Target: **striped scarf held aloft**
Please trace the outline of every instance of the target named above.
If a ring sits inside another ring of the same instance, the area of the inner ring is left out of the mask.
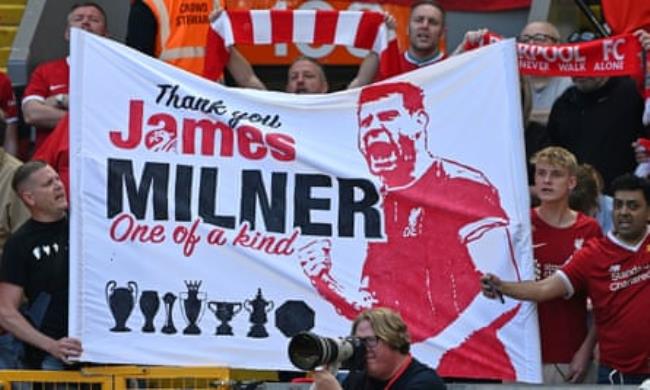
[[[283,43],[329,44],[349,46],[362,49],[368,49],[379,54],[381,58],[382,66],[390,69],[394,66],[398,69],[399,51],[395,34],[385,27],[383,14],[375,12],[322,10],[248,10],[246,11],[225,11],[211,24],[207,37],[204,77],[213,80],[219,79],[223,74],[223,70],[229,59],[229,47],[235,44],[250,44],[257,45]]]

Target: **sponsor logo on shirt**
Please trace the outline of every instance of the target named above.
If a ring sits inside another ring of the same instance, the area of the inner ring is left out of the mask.
[[[624,289],[640,283],[650,281],[650,263],[643,265],[637,265],[625,270],[618,264],[610,266],[609,270],[610,274],[611,282],[609,286],[610,291],[616,291]]]
[[[67,88],[67,84],[57,84],[49,86],[50,91],[55,91],[61,89]]]

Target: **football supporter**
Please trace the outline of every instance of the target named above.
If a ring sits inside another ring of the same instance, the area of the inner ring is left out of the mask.
[[[288,73],[286,87],[286,92],[298,94],[318,94],[327,93],[329,88],[328,82],[321,64],[313,58],[301,56],[296,59],[289,68]]]
[[[4,133],[4,138],[3,145],[5,151],[15,156],[17,153],[17,128],[18,116],[16,104],[16,98],[14,94],[10,80],[4,73],[0,72],[0,121],[3,121],[4,125],[4,132],[0,132],[0,134]]]
[[[412,2],[408,26],[409,46],[407,50],[399,53],[397,69],[390,67],[382,66],[380,57],[377,53],[371,52],[366,56],[359,68],[357,75],[350,84],[349,88],[359,87],[370,83],[374,80],[382,80],[397,74],[404,73],[418,68],[436,63],[446,58],[445,53],[440,50],[438,45],[445,33],[445,11],[437,1],[431,0],[421,0]],[[395,30],[395,19],[387,14],[386,23],[389,30]]]
[[[636,166],[635,153],[632,143],[647,132],[642,123],[644,103],[633,80],[627,77],[572,77],[574,85],[566,90],[553,104],[547,127],[551,143],[565,148],[575,155],[579,163],[589,163],[603,175],[606,194],[611,194],[610,184],[615,177],[634,170]],[[586,42],[600,38],[591,32],[573,33],[569,38],[570,43]]]
[[[531,211],[534,257],[538,281],[551,275],[591,238],[603,236],[596,220],[584,214],[569,209],[569,197],[577,182],[576,174],[578,166],[575,157],[565,149],[558,147],[548,147],[535,154],[531,161],[534,165],[534,191],[541,204]],[[588,318],[586,297],[585,293],[577,293],[570,299],[556,299],[538,304],[544,384],[581,383],[588,373],[595,344],[595,328],[588,328]],[[595,380],[595,370],[593,370],[593,380]]]
[[[22,102],[22,108],[25,122],[36,127],[36,136],[34,148],[38,148],[63,116],[67,113],[68,107],[69,79],[69,70],[68,57],[43,63],[36,67],[25,90]],[[106,15],[103,9],[97,4],[92,1],[74,5],[68,15],[64,38],[68,41],[70,37],[70,28],[76,27],[98,35],[104,36],[108,34]],[[28,151],[22,150],[22,157],[28,157]]]
[[[532,103],[531,120],[546,125],[553,103],[572,83],[570,77],[550,77],[528,76],[532,86]],[[551,23],[544,21],[535,21],[526,25],[517,38],[517,42],[539,45],[552,45],[560,43],[560,34],[557,28]]]
[[[650,298],[650,240],[647,223],[650,212],[650,183],[645,179],[626,173],[612,182],[614,197],[614,229],[604,237],[589,241],[558,270],[547,278],[535,281],[507,282],[491,274],[485,274],[481,279],[483,294],[489,298],[496,298],[502,294],[516,299],[543,302],[562,297],[569,298],[581,293],[586,293],[592,301],[594,317],[600,354],[598,376],[598,384],[639,384],[650,377],[650,313],[646,305]]]
[[[23,203],[19,199],[18,195],[11,189],[11,181],[15,172],[21,165],[20,161],[0,147],[0,258],[2,255],[4,246],[9,236],[13,233],[29,218],[29,214]],[[19,344],[15,342],[13,336],[0,327],[0,369],[15,369],[21,367],[20,350]],[[0,133],[4,124],[2,117],[2,111],[0,108]]]
[[[20,227],[5,244],[0,271],[0,325],[26,344],[25,362],[28,368],[52,370],[62,370],[69,360],[80,356],[82,349],[80,341],[66,336],[68,331],[68,291],[69,267],[67,202],[61,181],[53,168],[41,161],[30,161],[18,168],[13,177],[11,186],[29,211],[31,218]],[[24,294],[28,298],[31,323],[18,309]]]

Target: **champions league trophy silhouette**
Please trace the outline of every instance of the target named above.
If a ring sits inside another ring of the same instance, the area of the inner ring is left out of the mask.
[[[136,300],[138,287],[136,282],[130,280],[127,284],[128,287],[122,287],[116,288],[117,284],[113,279],[106,284],[105,291],[107,303],[111,311],[111,313],[115,321],[115,326],[109,330],[115,332],[129,332],[132,330],[125,325],[134,307]]]
[[[267,313],[271,311],[274,306],[273,301],[268,301],[263,298],[261,288],[258,288],[256,297],[252,300],[245,300],[244,307],[250,313],[250,321],[252,324],[247,336],[253,338],[264,338],[270,336],[263,325],[268,321],[267,317]]]
[[[221,321],[221,323],[216,329],[215,335],[233,335],[232,327],[227,323],[232,320],[235,315],[240,312],[242,308],[242,304],[238,302],[225,302],[209,301],[208,306],[209,310],[213,312],[217,319]]]
[[[179,294],[181,301],[181,310],[188,326],[183,330],[183,334],[190,335],[199,335],[201,331],[197,324],[202,317],[205,307],[204,303],[205,303],[207,297],[205,292],[198,292],[202,281],[185,281],[188,290],[187,293],[183,292]]]

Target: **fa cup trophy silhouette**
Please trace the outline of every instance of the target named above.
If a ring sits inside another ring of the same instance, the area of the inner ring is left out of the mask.
[[[264,338],[270,336],[263,325],[268,321],[267,317],[267,313],[271,311],[274,306],[273,301],[268,301],[263,298],[261,288],[258,288],[256,297],[252,300],[245,300],[244,307],[250,314],[249,320],[252,324],[247,336],[253,338]]]

